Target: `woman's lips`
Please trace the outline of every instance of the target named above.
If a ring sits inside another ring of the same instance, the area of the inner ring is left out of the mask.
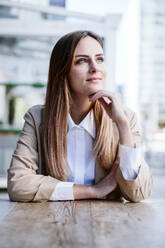
[[[88,78],[87,81],[93,82],[101,80],[101,78],[97,77],[90,77],[92,78]]]

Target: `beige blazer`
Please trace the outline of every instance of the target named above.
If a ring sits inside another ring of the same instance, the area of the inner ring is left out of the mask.
[[[11,201],[22,201],[26,202],[31,201],[48,201],[56,186],[59,180],[50,176],[46,176],[44,172],[44,163],[41,139],[41,130],[42,118],[44,106],[42,105],[36,105],[29,109],[29,110],[24,117],[25,122],[14,152],[13,153],[10,167],[8,170],[8,192]],[[124,198],[133,202],[138,202],[150,196],[152,185],[152,176],[149,169],[142,156],[142,162],[138,176],[133,180],[125,180],[119,167],[118,169],[116,177],[118,187],[106,197],[104,199],[118,200]],[[135,113],[130,110],[126,109],[125,112],[129,121],[133,136],[135,145],[140,145],[140,132]],[[108,172],[96,163],[95,172],[95,183],[99,182]],[[117,154],[117,145],[119,138],[118,130],[114,122],[113,127],[116,142],[115,149]]]

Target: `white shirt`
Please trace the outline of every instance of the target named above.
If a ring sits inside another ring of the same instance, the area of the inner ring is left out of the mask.
[[[70,172],[66,182],[60,182],[57,184],[53,193],[51,196],[50,200],[74,200],[73,189],[73,184],[93,185],[95,177],[95,155],[90,156],[90,152],[92,151],[93,143],[96,136],[96,129],[93,111],[91,111],[81,122],[79,125],[75,125],[69,113],[68,122],[67,145],[67,159],[69,170]],[[136,178],[140,167],[141,162],[140,157],[140,148],[133,148],[127,147],[123,145],[120,145],[120,162],[119,166],[125,178],[130,180]]]

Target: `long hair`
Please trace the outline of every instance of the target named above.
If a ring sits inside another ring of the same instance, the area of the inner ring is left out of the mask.
[[[71,97],[68,77],[70,70],[75,49],[79,41],[86,36],[90,36],[99,42],[103,49],[103,43],[101,37],[90,31],[75,31],[64,36],[58,41],[53,49],[50,60],[48,79],[47,89],[45,101],[44,115],[42,132],[43,144],[47,174],[64,182],[67,178],[68,173],[67,156],[67,142],[68,114],[70,110],[70,103]],[[112,120],[107,115],[101,104],[97,100],[93,107],[95,121],[96,123],[96,137],[93,146],[93,151],[96,155],[96,159],[103,168],[107,169],[113,161],[115,157],[113,153],[113,139]]]

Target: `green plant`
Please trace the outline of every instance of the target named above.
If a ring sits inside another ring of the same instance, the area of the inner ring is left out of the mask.
[[[159,127],[161,128],[165,128],[165,120],[159,120]]]

